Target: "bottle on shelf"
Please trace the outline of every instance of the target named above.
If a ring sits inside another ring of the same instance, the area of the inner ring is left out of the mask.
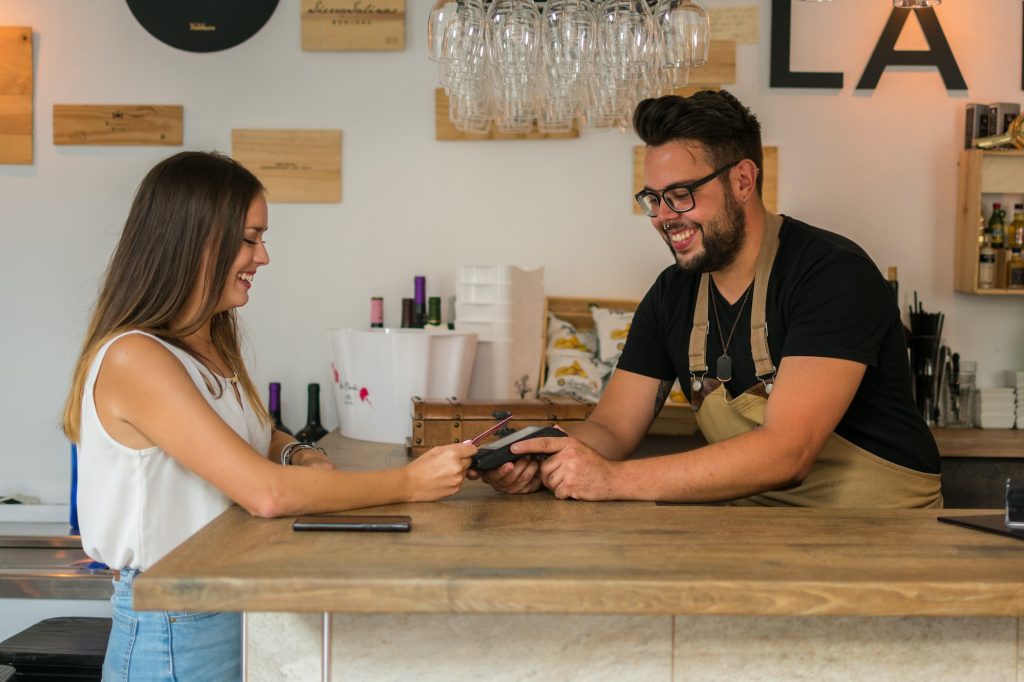
[[[1011,255],[1007,262],[1006,271],[1007,271],[1006,284],[1006,289],[1024,289],[1024,258],[1021,253],[1021,248],[1018,247],[1011,250]]]
[[[269,414],[272,420],[272,425],[274,429],[288,434],[293,436],[293,432],[284,425],[282,419],[280,401],[280,395],[281,383],[272,381],[269,385],[269,399],[268,408]]]
[[[412,298],[403,298],[402,301],[401,328],[410,328],[414,327],[414,302]]]
[[[978,289],[990,289],[994,287],[995,283],[996,257],[996,250],[992,247],[990,238],[987,234],[979,252],[978,283]]]
[[[425,327],[427,317],[425,276],[414,276],[414,306],[413,326],[419,328]]]
[[[428,306],[427,319],[425,327],[430,328],[441,328],[441,298],[438,296],[432,296],[428,298]]]
[[[456,304],[456,296],[448,296],[447,300],[448,310],[448,319],[447,326],[449,330],[455,330]]]
[[[1009,248],[1024,248],[1024,203],[1015,203],[1013,217],[1006,240]]]
[[[894,297],[899,306],[898,277],[898,270],[896,266],[889,266],[887,269],[887,280],[893,291]]]
[[[371,297],[370,316],[370,328],[383,328],[383,298],[375,296],[376,297]]]
[[[996,250],[1004,248],[1005,238],[1005,221],[1006,211],[1001,208],[1001,203],[997,202],[993,204],[992,213],[989,220],[988,229],[990,240],[990,246]]]
[[[321,424],[320,417],[320,401],[319,397],[320,387],[318,383],[310,383],[308,386],[308,403],[307,424],[294,435],[299,442],[310,444],[314,444],[328,433]]]
[[[900,313],[901,321],[902,319],[902,313],[899,295],[898,270],[896,266],[889,266],[887,269],[887,281],[892,289],[897,309]],[[911,330],[904,322],[905,337],[909,340],[911,336]]]

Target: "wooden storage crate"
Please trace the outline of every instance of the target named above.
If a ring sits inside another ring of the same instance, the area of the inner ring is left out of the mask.
[[[546,360],[548,313],[552,313],[557,317],[575,326],[578,330],[594,330],[594,324],[590,305],[621,311],[634,311],[639,304],[637,300],[622,299],[564,297],[547,296],[545,300],[544,327],[544,344],[545,352],[542,356],[539,375],[542,387],[546,377]],[[649,433],[661,435],[694,435],[698,429],[695,416],[684,397],[682,403],[666,404],[650,428]]]
[[[500,431],[501,436],[530,425],[546,426],[584,421],[590,414],[595,406],[570,398],[540,398],[517,400],[472,400],[462,401],[452,398],[441,400],[412,397],[412,434],[408,449],[409,456],[418,456],[430,448],[438,445],[461,442],[472,438],[493,426],[495,422],[512,413],[513,419]]]

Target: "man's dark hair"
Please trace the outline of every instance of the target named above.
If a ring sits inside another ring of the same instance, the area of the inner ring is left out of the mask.
[[[685,98],[673,95],[642,100],[637,106],[633,118],[633,127],[638,136],[649,146],[659,146],[672,140],[700,142],[707,154],[715,169],[746,158],[752,159],[758,169],[756,188],[761,195],[763,175],[763,155],[760,124],[754,114],[727,91],[714,91],[704,90]]]

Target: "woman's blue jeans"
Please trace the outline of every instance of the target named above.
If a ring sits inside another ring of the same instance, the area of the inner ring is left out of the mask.
[[[103,682],[194,682],[235,682],[241,679],[241,615],[237,613],[214,613],[159,611],[135,611],[132,607],[133,584],[140,571],[124,568],[114,580],[113,609],[113,622],[103,667]]]

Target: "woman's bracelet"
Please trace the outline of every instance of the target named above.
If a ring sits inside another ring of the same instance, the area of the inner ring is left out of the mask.
[[[296,441],[286,444],[282,449],[280,455],[280,463],[285,466],[291,465],[295,453],[304,449],[318,451],[326,457],[326,451],[321,447]]]

